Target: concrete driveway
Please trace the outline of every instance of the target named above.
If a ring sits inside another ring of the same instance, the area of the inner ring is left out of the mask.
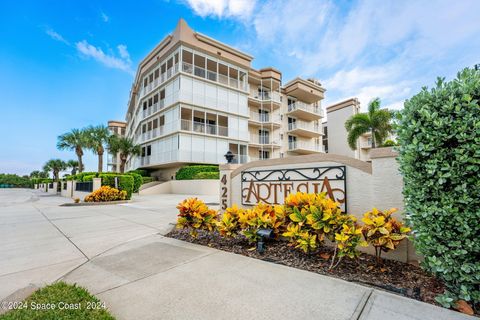
[[[137,196],[133,202],[121,205],[70,207],[60,207],[59,205],[68,201],[67,199],[36,190],[18,189],[0,189],[0,300],[20,289],[32,284],[40,286],[54,281],[91,259],[121,244],[150,235],[168,233],[176,219],[176,204],[187,196],[183,195]],[[205,201],[219,201],[214,197],[204,196]]]
[[[84,286],[101,299],[118,319],[327,319],[359,319],[438,320],[473,319],[462,314],[367,287],[304,271],[241,256],[164,237],[176,219],[176,205],[186,195],[164,195],[136,197],[134,202],[123,205],[76,207],[58,207],[65,199],[29,190],[0,190],[0,299],[32,283],[38,286],[60,279]],[[216,202],[215,197],[201,196],[207,202]]]

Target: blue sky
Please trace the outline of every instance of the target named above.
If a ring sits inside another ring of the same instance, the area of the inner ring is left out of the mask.
[[[111,119],[123,119],[134,72],[139,61],[174,28],[179,18],[183,17],[192,28],[255,56],[253,67],[274,66],[282,71],[284,83],[297,75],[318,78],[327,90],[324,106],[356,95],[364,106],[374,97],[379,96],[385,106],[398,109],[424,85],[432,85],[437,76],[451,78],[462,68],[480,62],[480,1],[347,1],[279,0],[251,1],[246,0],[126,1],[6,1],[0,2],[0,109],[1,113],[0,140],[0,171],[24,174],[39,168],[50,158],[74,159],[74,153],[56,151],[56,137],[72,128],[105,123]],[[96,158],[88,152],[85,158],[87,170],[96,168]]]

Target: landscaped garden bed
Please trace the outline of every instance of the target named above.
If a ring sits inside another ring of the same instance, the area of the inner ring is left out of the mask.
[[[445,291],[442,282],[427,274],[419,267],[414,265],[391,260],[384,260],[382,264],[377,266],[375,256],[362,253],[357,259],[343,259],[335,269],[329,269],[330,261],[334,251],[332,247],[322,246],[316,251],[307,254],[289,247],[284,241],[267,241],[263,255],[255,251],[255,244],[251,244],[243,237],[233,238],[224,238],[216,232],[212,233],[199,230],[197,238],[192,238],[186,229],[174,229],[167,236],[176,239],[206,246],[266,261],[338,278],[345,280],[386,290],[429,303],[439,305],[435,301],[435,297]]]

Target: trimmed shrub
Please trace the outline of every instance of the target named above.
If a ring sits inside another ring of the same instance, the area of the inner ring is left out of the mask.
[[[82,182],[86,182],[88,181],[84,180],[85,176],[93,176],[92,178],[100,176],[98,172],[83,172],[75,175],[71,175],[66,177],[65,179],[68,181],[77,180],[75,181]],[[92,181],[93,180],[89,180],[90,181]]]
[[[380,146],[383,147],[391,147],[399,145],[396,143],[398,142],[396,142],[392,140],[387,140]]]
[[[193,175],[193,179],[217,179],[218,181],[220,173],[218,172],[200,172]]]
[[[434,89],[423,88],[421,92],[405,102],[404,110],[400,114],[397,131],[400,169],[404,180],[405,209],[408,223],[412,227],[416,249],[425,257],[423,265],[427,270],[444,280],[447,290],[444,295],[437,297],[437,301],[446,307],[450,307],[459,299],[478,303],[480,299],[480,172],[480,72],[468,68],[458,73],[457,78],[449,82],[439,78]]]
[[[113,173],[103,173],[98,176],[102,179],[102,186],[109,186],[115,188],[115,177],[118,177],[118,189],[121,190],[125,190],[127,193],[127,199],[131,199],[131,196],[133,192],[134,183],[134,179],[133,176],[129,175],[124,175]]]
[[[154,181],[154,178],[152,177],[142,177],[142,184],[144,184],[149,183]]]
[[[102,186],[102,187],[95,191],[85,197],[84,201],[87,202],[105,202],[112,201],[125,200],[127,196],[127,192],[124,190],[121,191],[117,189],[113,188],[109,186]]]
[[[186,166],[179,169],[176,174],[176,180],[190,180],[195,179],[195,175],[206,172],[215,172],[213,173],[219,172],[219,170],[218,166],[214,165],[192,165],[190,166]]]
[[[143,177],[149,177],[149,174],[147,170],[137,169],[135,170],[131,170],[127,172],[127,174],[130,173],[136,173],[142,176]]]
[[[203,201],[196,198],[189,198],[178,204],[177,208],[179,211],[177,222],[177,228],[185,228],[190,229],[190,233],[192,237],[196,237],[198,233],[197,230],[202,230],[213,231],[215,227],[217,218],[217,212],[209,208]]]
[[[126,173],[126,175],[129,175],[133,177],[134,181],[133,191],[134,193],[138,193],[141,185],[142,185],[143,180],[141,175],[137,173],[133,172],[128,172],[130,173]]]
[[[94,180],[92,179],[96,177],[96,175],[95,175],[84,175],[82,181],[85,182],[90,182]]]

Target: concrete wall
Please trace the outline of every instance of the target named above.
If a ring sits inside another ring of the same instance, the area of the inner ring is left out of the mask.
[[[327,125],[328,127],[328,149],[329,153],[335,154],[342,155],[354,158],[358,158],[359,156],[358,151],[353,150],[348,146],[347,139],[347,132],[345,128],[345,121],[349,118],[356,113],[354,104],[350,106],[335,110],[331,110],[327,109],[328,121]]]
[[[218,195],[219,191],[218,187],[219,185],[219,180],[171,180],[140,191],[140,195],[167,194],[175,194],[198,195]]]
[[[46,192],[53,194],[57,194],[57,182],[53,182],[53,184],[52,182],[53,186],[54,187],[50,188],[50,184],[48,184],[48,191]]]
[[[227,188],[226,197],[222,197],[222,192],[220,193],[219,202],[230,206],[235,203],[242,207],[241,182],[241,171],[248,170],[265,170],[293,168],[304,168],[320,166],[346,165],[347,203],[347,212],[356,216],[360,220],[365,212],[369,211],[374,207],[381,209],[399,208],[398,212],[394,216],[399,220],[403,220],[403,197],[402,193],[403,181],[398,169],[398,165],[395,158],[397,154],[390,148],[378,148],[371,151],[371,163],[333,154],[323,154],[303,156],[252,162],[245,165],[220,165],[220,178],[226,177],[219,188]],[[385,258],[407,262],[421,259],[416,254],[412,245],[409,241],[402,241],[397,250],[384,254]],[[373,246],[359,250],[369,253],[374,254]]]

